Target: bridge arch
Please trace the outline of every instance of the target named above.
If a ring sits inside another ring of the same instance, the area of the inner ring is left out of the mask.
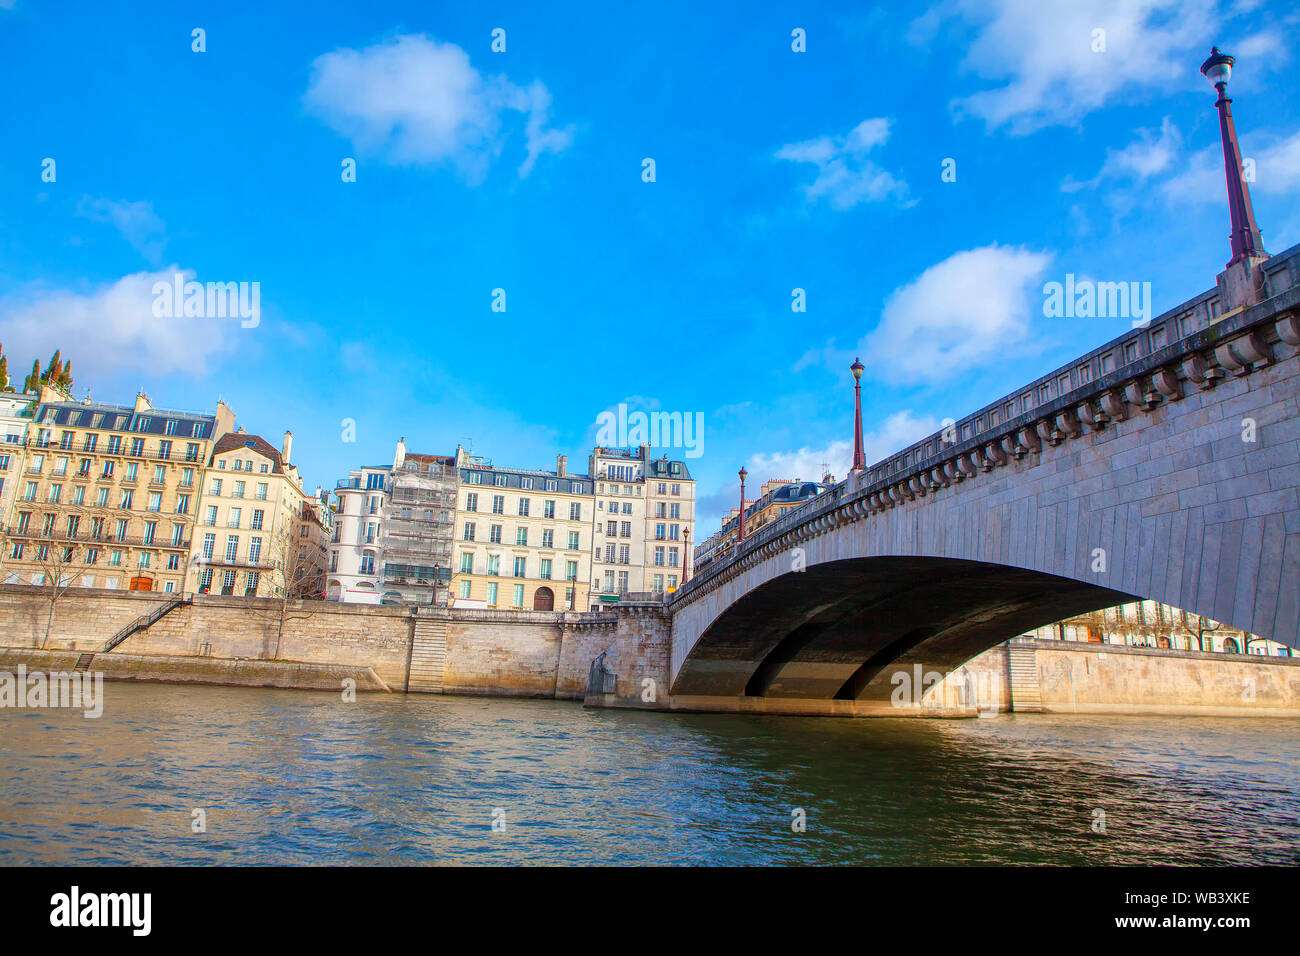
[[[1223,316],[1214,293],[1207,293],[956,423],[950,437],[933,436],[846,480],[745,540],[736,553],[703,567],[672,598],[671,694],[679,697],[777,696],[868,701],[888,692],[888,669],[916,663],[946,673],[1000,641],[1071,615],[1140,599],[1156,600],[1295,647],[1300,625],[1300,260],[1298,247],[1264,264],[1272,299]]]

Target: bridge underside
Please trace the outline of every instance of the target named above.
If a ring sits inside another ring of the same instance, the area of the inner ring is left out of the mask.
[[[1019,568],[945,558],[871,557],[825,563],[779,576],[745,595],[710,624],[686,658],[671,687],[673,696],[734,697],[887,702],[893,689],[892,675],[899,670],[913,671],[914,664],[945,675],[999,642],[1073,615],[1136,600],[1136,596],[1070,579]]]

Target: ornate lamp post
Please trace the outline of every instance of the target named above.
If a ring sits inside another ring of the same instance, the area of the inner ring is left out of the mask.
[[[1199,69],[1219,92],[1216,107],[1219,113],[1231,223],[1230,241],[1232,256],[1220,281],[1226,311],[1259,301],[1259,283],[1254,267],[1257,262],[1267,257],[1255,219],[1248,187],[1245,180],[1241,156],[1231,109],[1232,100],[1226,96],[1226,89],[1235,61],[1234,57],[1222,53],[1214,46],[1209,57]]]
[[[864,367],[856,357],[854,362],[850,367],[855,380],[855,415],[854,438],[854,451],[852,469],[856,471],[865,470],[865,458],[862,439],[862,420],[861,411],[860,380]]]
[[[437,606],[437,601],[438,589],[440,573],[440,566],[435,563],[434,570],[433,587],[431,601],[431,606]]]
[[[738,473],[740,481],[740,505],[738,535],[738,544],[744,540],[745,536],[745,526],[744,522],[745,512],[745,481],[748,473],[742,465]]]
[[[683,571],[682,580],[682,586],[686,583],[689,577],[689,568],[691,556],[691,550],[689,542],[690,534],[689,527],[683,530],[684,540]]]

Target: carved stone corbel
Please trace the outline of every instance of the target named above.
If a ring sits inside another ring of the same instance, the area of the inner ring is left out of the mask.
[[[1152,374],[1152,385],[1167,400],[1174,401],[1182,398],[1182,389],[1181,384],[1174,370],[1170,368],[1161,368]]]
[[[1108,390],[1101,396],[1100,403],[1102,411],[1107,415],[1109,420],[1125,420],[1129,415],[1122,396],[1113,390]]]
[[[1280,339],[1290,345],[1300,347],[1300,316],[1293,313],[1282,316],[1277,320],[1275,328]]]
[[[1055,422],[1057,429],[1065,435],[1071,438],[1078,437],[1082,432],[1082,428],[1078,417],[1073,409],[1065,409],[1057,414]]]

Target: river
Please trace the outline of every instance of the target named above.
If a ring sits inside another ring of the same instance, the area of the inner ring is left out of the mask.
[[[370,694],[348,704],[335,694],[232,688],[109,683],[98,720],[70,710],[0,710],[0,864],[955,864],[1293,864],[1300,861],[1300,743],[1295,720],[1022,715],[970,720],[803,718],[588,710],[568,702]]]

